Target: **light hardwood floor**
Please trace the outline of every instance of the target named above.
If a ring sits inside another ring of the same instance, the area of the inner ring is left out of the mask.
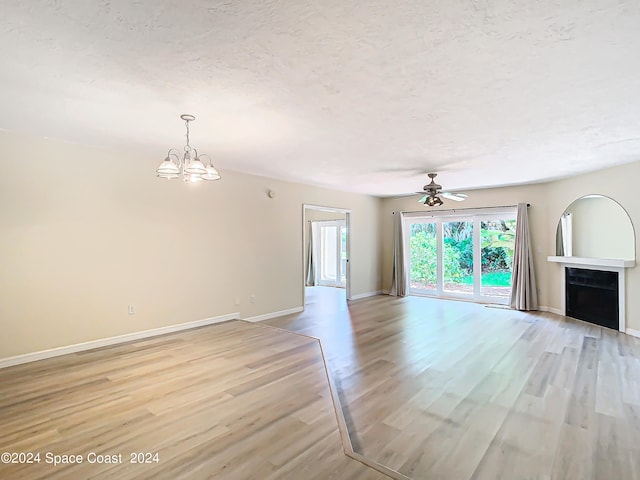
[[[59,479],[111,478],[200,479],[367,479],[378,480],[388,478],[344,455],[318,341],[267,327],[234,321],[156,338],[47,360],[0,370],[0,452],[41,452],[40,464],[0,464],[0,479]],[[46,452],[59,455],[82,454],[83,464],[56,466],[46,463]],[[113,455],[122,454],[122,464],[89,464],[90,452]],[[130,454],[136,452],[158,453],[158,463],[130,464]]]
[[[383,296],[354,301],[347,306],[341,289],[316,288],[308,290],[306,312],[270,320],[269,324],[321,338],[332,374],[339,391],[355,450],[414,479],[595,479],[640,479],[640,341],[630,336],[552,314],[518,312],[468,303],[412,297],[394,298]]]
[[[371,297],[346,304],[342,289],[310,289],[305,312],[264,322],[321,339],[331,374],[339,393],[354,450],[415,479],[640,479],[640,342],[630,336],[549,314],[534,314],[424,298]],[[387,478],[344,455],[317,341],[245,322],[228,323],[0,370],[0,452],[123,453],[123,465],[87,464],[53,467],[43,462],[37,465],[0,465],[0,478],[61,478],[380,479]],[[157,452],[159,464],[129,465],[129,452]]]

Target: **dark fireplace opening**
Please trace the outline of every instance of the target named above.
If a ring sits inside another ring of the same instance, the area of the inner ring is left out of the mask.
[[[574,268],[566,268],[566,315],[602,326],[618,330],[619,325],[618,273],[614,272]]]

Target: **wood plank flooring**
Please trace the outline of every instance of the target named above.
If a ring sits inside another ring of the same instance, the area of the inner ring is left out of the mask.
[[[134,479],[143,478],[166,479],[330,479],[379,480],[387,477],[344,455],[318,341],[271,328],[234,321],[141,341],[80,353],[0,370],[0,452],[40,452],[40,464],[0,464],[0,479]],[[57,455],[82,455],[83,463],[54,465],[47,463],[47,452]],[[130,464],[130,453],[158,453],[158,463]],[[122,463],[89,463],[91,452],[103,455],[122,455]]]
[[[550,314],[517,312],[472,304],[413,297],[373,297],[345,304],[341,289],[310,289],[305,312],[264,322],[321,339],[329,367],[356,452],[414,479],[636,479],[640,480],[640,342],[631,336]],[[264,479],[385,479],[381,474],[344,455],[317,341],[241,321],[221,324],[0,370],[0,452],[41,452],[40,464],[0,464],[0,478],[36,479],[53,478]],[[45,453],[84,455],[82,464],[53,466],[45,462]],[[122,464],[90,464],[87,453],[123,454]],[[159,463],[129,464],[130,452],[158,452]]]
[[[415,479],[568,479],[640,479],[640,341],[624,334],[552,314],[518,312],[468,303],[412,297],[400,298],[381,296],[345,303],[342,290],[317,287],[308,290],[306,312],[266,321],[272,325],[320,338],[339,393],[355,451]]]

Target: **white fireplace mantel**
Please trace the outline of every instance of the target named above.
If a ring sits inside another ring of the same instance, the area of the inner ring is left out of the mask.
[[[614,259],[592,258],[569,256],[548,256],[547,259],[550,262],[554,262],[564,264],[568,266],[576,266],[586,268],[590,266],[592,267],[606,267],[601,269],[607,270],[607,267],[620,268],[629,268],[635,266],[635,261],[633,260]]]
[[[635,266],[635,260],[591,258],[568,256],[548,256],[547,261],[558,263],[564,268],[578,268],[617,272],[618,274],[618,281],[619,331],[626,333],[626,317],[625,296],[626,288],[625,284],[626,268],[630,268]],[[566,315],[566,277],[563,272],[561,279],[561,310],[563,315]]]

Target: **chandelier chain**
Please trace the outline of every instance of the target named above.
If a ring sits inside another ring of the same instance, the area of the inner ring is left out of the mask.
[[[185,152],[189,153],[191,150],[191,148],[189,142],[189,120],[185,120],[186,130],[186,144],[184,148]]]

